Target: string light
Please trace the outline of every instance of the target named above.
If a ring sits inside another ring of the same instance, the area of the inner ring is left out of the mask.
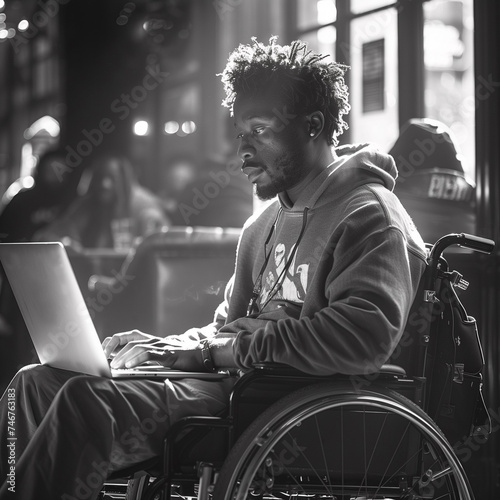
[[[26,20],[24,19],[20,21],[18,25],[18,30],[22,32],[26,31],[27,30],[29,26],[29,22]]]
[[[139,120],[134,123],[134,125],[133,129],[135,134],[139,136],[145,136],[148,134],[149,128],[149,123],[145,120]]]
[[[190,134],[195,132],[196,130],[196,124],[192,121],[184,121],[181,127],[183,132],[186,134]]]
[[[171,120],[166,122],[164,126],[164,130],[166,134],[171,135],[177,134],[179,137],[184,137],[191,134],[195,132],[197,128],[195,122],[190,120],[184,121],[181,125],[176,121]]]
[[[1,11],[3,11],[5,7],[5,0],[0,0],[0,42],[2,42],[8,39],[12,38],[16,35],[16,31],[13,27],[8,27],[7,22],[7,17],[5,13]]]
[[[165,133],[169,134],[170,135],[177,133],[180,127],[177,121],[167,121],[164,126]]]

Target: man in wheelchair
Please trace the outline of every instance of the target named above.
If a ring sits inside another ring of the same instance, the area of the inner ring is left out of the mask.
[[[132,367],[149,361],[185,371],[246,371],[259,362],[281,363],[313,375],[365,373],[367,364],[383,364],[398,343],[427,261],[424,244],[406,211],[392,192],[397,174],[393,159],[368,144],[337,147],[339,137],[347,126],[343,118],[349,111],[348,92],[343,77],[347,68],[311,51],[300,41],[281,47],[273,37],[267,46],[255,40],[234,50],[221,74],[226,96],[223,103],[233,116],[242,169],[261,200],[277,199],[247,221],[241,234],[234,273],[212,324],[177,335],[167,331],[155,336],[135,330],[116,334],[104,340],[103,347],[114,368]],[[35,365],[20,369],[2,398],[1,497],[25,500],[95,498],[108,475],[162,454],[162,440],[170,426],[186,415],[216,415],[224,409],[235,377],[229,376],[221,381],[199,380],[106,379]],[[15,407],[15,489],[5,480],[9,473],[9,406]]]

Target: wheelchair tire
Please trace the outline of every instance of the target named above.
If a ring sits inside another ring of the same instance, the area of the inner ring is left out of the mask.
[[[302,388],[281,399],[262,414],[245,430],[231,450],[220,471],[214,488],[213,500],[241,500],[249,498],[308,498],[345,500],[398,499],[435,499],[472,500],[473,496],[467,477],[451,446],[436,425],[421,408],[397,392],[383,388],[354,389],[353,385],[328,382]]]

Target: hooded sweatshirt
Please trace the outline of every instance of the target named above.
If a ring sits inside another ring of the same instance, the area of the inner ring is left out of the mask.
[[[425,246],[410,217],[392,191],[397,174],[393,157],[379,152],[370,145],[337,148],[338,160],[313,180],[291,207],[280,197],[261,213],[250,218],[244,226],[238,247],[235,272],[226,290],[226,300],[218,309],[213,327],[218,331],[217,335],[235,335],[233,350],[237,365],[244,370],[259,362],[284,363],[311,374],[364,374],[376,371],[386,362],[400,339],[426,263]],[[255,305],[248,311],[253,296]]]

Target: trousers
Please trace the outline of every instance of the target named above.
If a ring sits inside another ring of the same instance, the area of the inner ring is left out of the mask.
[[[85,375],[40,365],[31,365],[20,370],[10,383],[0,401],[1,481],[0,500],[76,500],[97,498],[105,479],[112,473],[135,465],[161,455],[163,450],[163,440],[169,427],[179,419],[188,415],[216,415],[226,407],[232,383],[231,379],[212,381],[188,379],[171,380],[143,379],[111,379]]]

